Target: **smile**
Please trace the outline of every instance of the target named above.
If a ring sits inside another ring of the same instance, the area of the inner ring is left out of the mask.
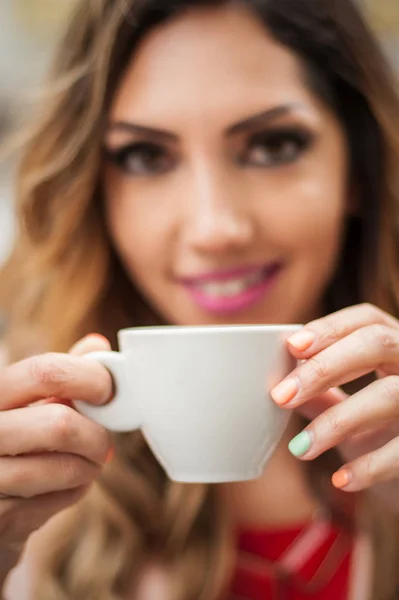
[[[273,288],[282,269],[282,264],[277,262],[259,267],[251,267],[238,269],[228,272],[210,274],[186,279],[182,282],[194,302],[202,309],[218,314],[227,314],[246,310],[264,298]]]

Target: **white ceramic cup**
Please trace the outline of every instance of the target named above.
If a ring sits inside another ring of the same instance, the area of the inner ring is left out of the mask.
[[[106,406],[95,406],[79,401],[75,401],[76,409],[112,431],[129,431],[140,429],[157,459],[172,480],[189,483],[197,482],[208,483],[256,479],[261,475],[269,458],[280,440],[287,424],[289,415],[274,403],[267,392],[296,365],[286,348],[285,340],[301,327],[293,325],[283,326],[170,327],[125,329],[119,332],[120,352],[94,352],[86,356],[102,363],[111,373],[115,381],[116,393],[114,399]]]

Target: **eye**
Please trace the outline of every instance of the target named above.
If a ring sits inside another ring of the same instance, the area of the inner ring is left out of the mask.
[[[250,139],[248,147],[240,157],[240,163],[247,166],[264,167],[278,166],[295,162],[310,146],[312,139],[312,134],[308,131],[297,129],[285,129],[279,129],[271,130],[255,134]]]
[[[116,150],[107,150],[108,158],[121,170],[130,175],[155,175],[165,173],[172,169],[175,163],[174,158],[169,151],[159,145],[148,142],[140,142],[125,146]]]

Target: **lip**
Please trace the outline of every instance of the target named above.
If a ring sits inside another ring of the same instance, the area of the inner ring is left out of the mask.
[[[203,283],[219,281],[224,281],[241,277],[245,277],[258,272],[261,270],[266,269],[278,263],[270,263],[253,266],[239,267],[227,270],[214,271],[209,273],[207,273],[194,276],[181,277],[180,279],[181,283],[189,286]]]
[[[276,283],[283,268],[282,262],[274,262],[255,267],[243,267],[196,276],[181,279],[181,283],[186,289],[194,303],[204,310],[219,315],[227,315],[247,310],[265,298],[267,294],[271,292]],[[224,282],[242,277],[247,277],[260,271],[264,271],[265,275],[263,279],[242,292],[230,297],[212,297],[199,287],[200,284],[211,282]]]

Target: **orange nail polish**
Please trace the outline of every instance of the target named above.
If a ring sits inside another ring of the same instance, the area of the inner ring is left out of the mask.
[[[298,351],[303,352],[307,350],[314,343],[316,339],[316,334],[311,331],[307,330],[301,330],[292,336],[288,341],[289,344]]]
[[[298,394],[299,388],[298,380],[294,378],[290,378],[283,381],[278,385],[271,391],[271,395],[273,399],[277,404],[281,406],[287,404]]]
[[[100,334],[96,333],[90,333],[92,334],[88,334],[85,339],[92,338],[96,338],[109,344],[109,340],[104,336]]]
[[[115,448],[113,447],[112,446],[108,452],[105,462],[107,464],[112,461],[113,457],[114,459],[115,452]]]
[[[334,487],[341,489],[345,488],[351,481],[351,474],[349,470],[347,469],[343,469],[338,471],[333,475],[332,480]]]

